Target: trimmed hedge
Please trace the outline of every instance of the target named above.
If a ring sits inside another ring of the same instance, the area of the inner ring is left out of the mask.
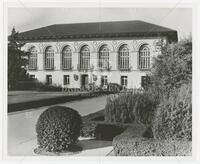
[[[82,124],[81,117],[78,112],[70,108],[62,106],[54,106],[56,107],[51,107],[44,111],[40,116],[38,120],[36,125],[37,141],[40,149],[49,152],[62,152],[68,150],[69,146],[76,144],[77,140],[80,135],[81,125]]]
[[[89,122],[84,122],[83,125],[81,133],[81,136],[86,137],[92,137],[98,140],[103,140],[112,141],[114,137],[122,133],[128,126],[128,125],[121,124],[107,123],[109,122],[99,121],[87,121]]]
[[[87,115],[82,117],[83,125],[81,133],[81,136],[86,137],[92,137],[96,139],[105,140],[111,140],[117,135],[121,134],[129,125],[112,123],[106,122],[104,120],[104,110],[100,110],[100,111],[93,113]]]
[[[146,92],[136,91],[132,91],[134,92],[128,92],[112,95],[107,98],[107,103],[105,109],[105,121],[109,122],[128,123],[134,122],[135,120],[140,122],[148,126],[150,126],[152,122],[153,114],[156,107],[157,103],[153,96],[150,94]]]
[[[117,156],[191,156],[192,154],[192,143],[191,141],[183,140],[161,140],[150,138],[146,138],[141,136],[145,133],[145,127],[144,129],[139,126],[137,127],[132,128],[128,128],[125,132],[120,135],[115,137],[113,140],[114,154]],[[139,130],[137,132],[136,128],[137,129]]]

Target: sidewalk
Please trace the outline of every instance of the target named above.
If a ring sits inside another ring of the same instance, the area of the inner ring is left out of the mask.
[[[33,151],[37,146],[35,127],[38,118],[43,111],[49,107],[47,106],[48,107],[43,107],[30,109],[26,111],[22,111],[14,112],[8,114],[8,155],[23,156],[29,156],[36,155]],[[79,144],[80,144],[83,149],[81,152],[79,152],[71,154],[72,155],[85,155],[89,156],[93,155],[100,156],[104,156],[108,154],[112,149],[112,142],[110,141],[102,141],[94,140],[90,138],[79,138],[80,140]],[[79,112],[82,116],[101,110],[105,107],[106,101],[106,96],[101,96],[103,97],[98,97],[70,102],[68,102],[63,104],[59,104],[57,105],[67,106],[73,108]],[[66,154],[64,155],[68,155],[70,154]]]
[[[28,109],[35,108],[52,105],[74,101],[92,98],[95,97],[100,97],[103,95],[109,94],[106,92],[91,92],[93,93],[87,92],[77,92],[73,93],[57,92],[39,92],[33,91],[29,92],[23,91],[13,91],[8,93],[8,113],[13,112],[26,110]]]
[[[112,145],[112,141],[106,141],[94,140],[91,138],[84,138],[80,137],[79,140],[78,145],[82,147],[82,151],[73,152],[61,153],[58,155],[65,156],[87,156],[103,156],[112,155],[112,149],[113,149]],[[37,148],[37,139],[35,138],[32,139],[23,142],[21,142],[17,145],[16,145],[15,149],[12,149],[9,153],[9,155],[14,156],[37,156],[39,155],[34,153],[34,149]],[[47,153],[47,155],[56,155],[53,153]],[[111,155],[110,153],[111,151]]]

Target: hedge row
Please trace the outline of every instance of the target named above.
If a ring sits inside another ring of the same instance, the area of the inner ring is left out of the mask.
[[[136,133],[135,128],[130,128],[120,135],[116,136],[113,140],[114,154],[117,156],[191,156],[192,152],[192,143],[191,141],[183,140],[160,140],[152,138],[146,138],[141,136],[145,133],[144,129],[137,132]]]
[[[100,110],[100,111],[92,113],[82,117],[83,127],[82,126],[81,136],[86,137],[92,137],[96,139],[104,140],[108,140],[112,141],[113,138],[118,135],[122,133],[129,125],[112,123],[108,122],[105,122],[104,119],[105,114],[105,110]]]
[[[90,121],[88,122],[84,122],[83,125],[81,133],[81,136],[86,137],[92,137],[98,140],[103,140],[112,141],[114,137],[120,134],[128,127],[127,125],[119,124],[108,123],[103,121]]]
[[[107,103],[105,109],[105,120],[109,122],[122,123],[130,123],[136,121],[134,120],[139,121],[144,124],[148,126],[150,126],[152,122],[154,110],[155,110],[157,103],[153,96],[150,94],[146,92],[136,91],[132,91],[134,92],[128,92],[111,95],[107,98]]]

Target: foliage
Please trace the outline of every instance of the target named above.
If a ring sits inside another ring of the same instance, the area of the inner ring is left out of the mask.
[[[81,117],[78,112],[70,108],[61,106],[54,106],[56,107],[51,107],[44,111],[40,116],[38,120],[36,125],[37,139],[39,147],[40,148],[45,150],[49,152],[59,152],[66,151],[69,147],[70,146],[76,143],[79,136],[80,136],[81,124],[82,124]]]
[[[81,136],[86,137],[95,137],[95,130],[97,126],[97,123],[96,122],[86,121],[88,122],[83,122],[83,126],[81,132]]]
[[[120,135],[115,137],[112,144],[114,148],[113,150],[115,156],[191,156],[192,154],[192,142],[190,141],[182,140],[176,141],[170,140],[158,140],[151,138],[144,138],[140,136],[136,137],[133,137],[133,132],[129,132],[131,133],[122,134]]]
[[[105,114],[104,110],[100,110],[100,111],[95,112],[82,117],[83,125],[81,133],[81,136],[86,137],[93,137],[97,139],[104,140],[111,140],[117,135],[118,135],[124,131],[129,125],[120,124],[105,122],[104,119],[104,114]]]
[[[151,80],[152,78],[152,84],[150,88],[154,87],[154,89],[158,94],[161,99],[164,93],[165,94],[169,94],[173,89],[178,88],[183,84],[190,82],[192,78],[192,42],[191,38],[189,38],[173,44],[162,44],[161,42],[161,55],[159,55],[155,58],[154,59],[154,63],[151,71],[152,73]]]
[[[149,92],[153,93],[157,96],[160,103],[156,109],[154,115],[154,122],[152,128],[153,133],[155,138],[160,139],[180,139],[184,138],[188,140],[192,140],[192,99],[191,101],[192,93],[192,89],[191,85],[192,81],[192,39],[188,38],[179,42],[175,44],[167,45],[162,45],[162,54],[157,57],[154,62],[152,72],[152,83],[149,88]]]
[[[180,88],[176,89],[172,92],[170,94],[169,98],[166,96],[160,104],[155,113],[155,117],[152,129],[154,134],[154,137],[158,139],[183,139],[192,140],[192,100],[191,96],[192,92],[192,87],[191,83],[187,84],[183,84]]]
[[[36,90],[41,91],[62,91],[62,87],[58,85],[50,85],[40,82],[36,81],[36,85],[34,86],[36,86]]]
[[[103,123],[98,123],[96,126],[94,133],[95,138],[99,140],[105,140],[112,141],[114,137],[122,133],[126,128],[127,127],[119,124],[114,124],[105,122]]]
[[[128,123],[136,121],[139,121],[146,125],[150,125],[152,120],[152,115],[157,103],[153,96],[146,92],[140,92],[135,91],[131,92],[128,92],[112,95],[107,98],[107,103],[105,109],[105,120],[109,122],[113,122]]]
[[[108,86],[108,90],[111,91],[118,92],[122,90],[123,88],[120,84],[116,83],[109,83]]]
[[[83,122],[83,128],[82,126],[81,136],[86,137],[92,137],[98,140],[108,140],[112,141],[113,138],[118,135],[122,133],[128,126],[128,125],[121,124],[117,123],[111,123],[103,121],[86,121],[88,122]]]
[[[9,37],[8,50],[8,88],[11,89],[16,88],[15,84],[16,85],[18,81],[23,81],[28,79],[28,75],[25,68],[27,64],[27,59],[28,53],[25,52],[21,50],[21,47],[25,44],[21,43],[18,43],[16,39],[18,34],[13,27],[12,33]]]

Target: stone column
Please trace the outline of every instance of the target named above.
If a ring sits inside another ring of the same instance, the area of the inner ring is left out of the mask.
[[[61,59],[60,61],[61,57],[60,56],[61,54],[57,52],[57,53],[54,54],[54,64],[55,70],[60,70],[61,68]]]
[[[117,64],[117,59],[118,61],[117,56],[118,55],[116,51],[112,51],[111,53],[110,51],[109,58],[110,56],[110,61],[111,71],[119,69],[116,67],[118,67]]]

